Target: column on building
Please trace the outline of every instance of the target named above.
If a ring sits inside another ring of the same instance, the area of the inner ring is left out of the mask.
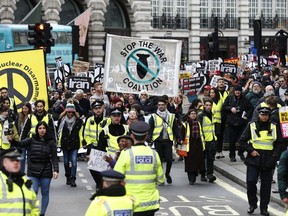
[[[107,11],[106,8],[109,4],[109,0],[90,0],[87,5],[88,7],[92,7],[92,9],[90,19],[89,30],[88,34],[89,52],[89,60],[91,64],[100,63],[104,63],[104,56],[105,52],[104,48],[105,40],[105,35],[104,22],[105,20],[104,15]]]
[[[148,32],[152,30],[151,22],[152,20],[151,11],[152,13],[151,1],[149,0],[128,0],[129,4],[130,3],[133,14],[133,19],[130,19],[131,27],[131,36],[145,38],[149,38],[150,33]]]
[[[12,24],[14,20],[15,16],[14,17],[14,12],[16,9],[16,0],[1,0],[0,3],[0,23],[3,24]]]
[[[189,35],[189,57],[188,61],[194,61],[192,62],[200,61],[200,0],[194,0],[189,3],[189,11],[188,13],[191,17],[191,29]]]
[[[44,22],[46,22],[54,24],[58,24],[60,20],[60,18],[59,14],[62,9],[61,6],[62,5],[61,0],[42,0],[42,11],[44,12],[44,16],[42,17]]]
[[[240,29],[238,33],[238,54],[244,53],[248,53],[250,45],[249,44],[249,35],[253,35],[253,30],[249,29],[249,15],[247,16],[249,9],[249,0],[239,0],[238,2],[238,6],[239,10],[238,12],[240,19]]]

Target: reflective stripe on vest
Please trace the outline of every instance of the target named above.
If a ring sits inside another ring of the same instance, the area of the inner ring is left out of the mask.
[[[206,141],[211,141],[215,140],[216,142],[217,138],[215,134],[215,127],[213,121],[213,116],[212,118],[212,122],[207,116],[203,116],[203,123],[202,121],[203,132],[205,140]]]
[[[99,198],[103,203],[103,205],[106,211],[106,215],[109,216],[133,216],[134,202],[129,196],[117,197],[100,196]]]
[[[36,133],[36,127],[38,123],[39,122],[34,114],[31,114],[31,119],[30,117],[31,121],[31,126],[30,133],[30,137],[32,137],[32,135]],[[48,116],[50,115],[46,114],[42,119],[41,121],[44,121],[48,126],[49,124],[49,118]]]
[[[153,117],[154,121],[154,128],[152,138],[152,140],[156,140],[160,135],[163,129],[163,123],[164,123],[162,118],[155,114],[150,115]],[[176,115],[169,113],[168,122],[169,125],[167,125],[167,131],[169,139],[172,141],[174,140],[173,129],[172,131],[173,123]]]
[[[108,139],[107,140],[108,149],[107,147],[106,151],[107,149],[107,154],[114,154],[118,151],[120,150],[118,144],[117,140],[120,136],[127,135],[129,131],[128,125],[123,125],[125,130],[124,134],[118,136],[114,136],[110,134],[108,125],[103,128],[104,132],[104,134],[108,136],[110,138]]]
[[[268,130],[265,130],[259,131],[260,137],[257,136],[256,130],[256,126],[255,122],[253,122],[250,124],[250,128],[251,136],[250,143],[251,143],[254,149],[265,150],[273,150],[273,143],[277,138],[277,134],[276,127],[274,124],[270,123],[271,130],[271,134],[268,134]]]

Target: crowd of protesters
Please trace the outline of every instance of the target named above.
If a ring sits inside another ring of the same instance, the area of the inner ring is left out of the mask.
[[[223,158],[223,148],[224,134],[227,134],[230,162],[237,162],[236,152],[241,160],[245,160],[245,148],[236,144],[250,121],[257,120],[262,107],[269,109],[270,120],[275,125],[277,132],[281,135],[278,111],[280,107],[288,105],[288,69],[273,67],[272,69],[250,70],[245,70],[239,78],[237,83],[229,83],[222,75],[217,81],[217,86],[204,85],[203,96],[198,96],[191,104],[187,113],[183,113],[183,96],[180,89],[178,97],[158,96],[149,95],[145,89],[136,94],[109,92],[104,92],[102,83],[94,83],[92,91],[87,93],[80,89],[75,92],[65,89],[63,85],[57,85],[56,89],[48,87],[49,99],[47,105],[44,100],[38,100],[32,103],[24,102],[18,111],[15,105],[14,99],[8,96],[8,90],[5,86],[0,89],[0,124],[2,129],[8,128],[10,132],[8,138],[2,134],[0,153],[14,146],[21,147],[25,159],[27,153],[27,174],[33,177],[36,193],[39,182],[46,187],[42,188],[42,206],[41,214],[44,215],[49,201],[49,187],[51,178],[57,178],[59,170],[56,158],[56,145],[62,148],[66,180],[66,184],[76,188],[76,175],[78,150],[83,147],[87,149],[86,161],[92,149],[107,151],[108,155],[120,155],[119,138],[129,136],[129,127],[133,122],[146,121],[150,126],[148,134],[147,143],[156,149],[160,157],[161,163],[166,162],[166,180],[168,184],[172,183],[173,169],[171,172],[173,157],[173,148],[179,153],[179,160],[185,160],[185,172],[187,172],[189,184],[194,185],[197,175],[201,173],[201,181],[215,182],[216,178],[213,174],[213,166],[214,160]],[[90,169],[98,191],[102,183],[100,173]],[[39,149],[44,143],[47,147],[47,153],[42,157],[48,160],[39,162]],[[117,158],[108,157],[104,158],[112,164],[111,169],[117,162]],[[287,145],[284,140],[281,144],[280,154],[286,149]],[[20,172],[26,172],[24,160]]]

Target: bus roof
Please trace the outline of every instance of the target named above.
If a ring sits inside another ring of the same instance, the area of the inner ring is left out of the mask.
[[[10,29],[16,31],[28,31],[28,24],[0,24],[0,28],[5,28]],[[52,24],[50,25],[53,27],[52,31],[71,31],[71,26],[64,25]]]

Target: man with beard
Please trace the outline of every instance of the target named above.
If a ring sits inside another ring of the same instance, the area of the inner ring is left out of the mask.
[[[0,182],[3,182],[0,185],[0,212],[6,215],[15,215],[17,211],[17,215],[35,216],[39,215],[39,205],[36,194],[31,188],[32,184],[32,180],[27,180],[26,176],[21,172],[21,162],[20,164],[21,157],[21,153],[14,147],[4,151],[0,154],[1,158],[0,173]]]
[[[53,118],[51,114],[47,113],[47,112],[45,109],[45,101],[43,100],[38,100],[34,102],[35,110],[30,116],[29,116],[24,124],[22,132],[20,136],[22,140],[28,137],[32,137],[32,134],[35,134],[36,124],[37,126],[38,122],[43,121],[48,125],[54,137],[55,141],[57,140],[56,131]]]
[[[252,90],[245,95],[245,97],[249,100],[253,107],[255,109],[257,105],[259,100],[264,96],[264,92],[263,94],[261,87],[262,88],[261,82],[260,84],[258,81],[254,81],[252,85]]]

